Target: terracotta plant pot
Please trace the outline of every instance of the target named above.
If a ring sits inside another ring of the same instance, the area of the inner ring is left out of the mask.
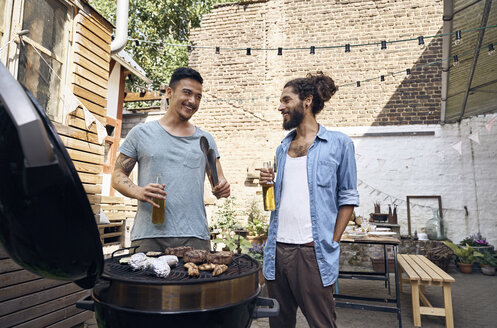
[[[495,275],[496,271],[496,268],[491,266],[481,264],[480,266],[483,274],[492,276]]]
[[[463,263],[459,262],[459,270],[463,273],[468,274],[472,273],[472,269],[473,265],[472,263],[466,264],[468,263]]]

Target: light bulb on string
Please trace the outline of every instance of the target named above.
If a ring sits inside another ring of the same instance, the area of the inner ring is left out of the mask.
[[[418,44],[420,48],[424,48],[425,47],[424,38],[423,36],[419,36],[418,39]]]
[[[387,42],[385,41],[381,41],[381,50],[385,50],[387,47]]]
[[[251,48],[246,48],[246,55],[251,55]]]
[[[411,76],[411,69],[409,68],[406,69],[406,74],[408,78]]]
[[[315,54],[315,46],[311,46],[310,49],[310,54]]]
[[[453,56],[453,66],[457,66],[459,63],[458,55],[454,55],[456,56]]]
[[[282,54],[282,49],[283,51],[282,47],[279,47],[278,50],[277,55],[281,56]]]
[[[220,54],[220,47],[216,46],[215,49],[215,54]]]
[[[360,81],[357,81],[356,83],[357,87],[360,87],[361,85]]]
[[[350,44],[346,44],[345,47],[345,52],[350,52]]]
[[[385,76],[383,75],[380,76],[380,81],[383,82],[385,81]]]
[[[462,35],[461,30],[457,30],[455,34],[455,39],[454,43],[455,45],[459,45],[462,41]]]
[[[494,55],[495,53],[494,45],[492,43],[488,45],[488,55]]]

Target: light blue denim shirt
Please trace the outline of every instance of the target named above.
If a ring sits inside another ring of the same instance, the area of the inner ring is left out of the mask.
[[[338,243],[333,241],[334,230],[339,208],[343,205],[359,206],[359,195],[357,189],[356,167],[353,142],[348,136],[340,132],[329,131],[319,124],[319,130],[316,137],[307,154],[307,171],[310,202],[310,212],[315,253],[323,285],[325,287],[333,284],[338,277],[340,248]],[[278,227],[278,218],[281,196],[281,182],[283,178],[286,157],[291,142],[297,133],[294,129],[283,140],[276,152],[276,156],[278,167],[275,183],[275,190],[276,208],[271,214],[268,237],[264,253],[264,259],[263,272],[266,279],[275,280],[275,269],[276,243]]]

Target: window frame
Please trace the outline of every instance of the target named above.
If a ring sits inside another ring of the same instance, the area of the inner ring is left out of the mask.
[[[60,81],[56,76],[54,77],[58,82],[59,86],[58,95],[58,99],[53,120],[59,123],[65,124],[64,106],[63,101],[65,92],[68,88],[70,81],[72,69],[72,65],[71,61],[73,49],[74,17],[75,17],[75,5],[66,0],[54,0],[68,8],[67,9],[64,20],[64,31],[62,37],[63,49],[63,53],[60,57],[51,50],[46,48],[37,42],[31,39],[28,34],[22,37],[25,40],[38,50],[41,54],[45,55],[58,62],[63,67],[61,68]],[[16,33],[22,29],[24,5],[27,0],[6,0],[6,13],[10,9],[13,15],[6,15],[5,26],[5,30],[7,31],[1,41],[2,46],[16,35]],[[17,37],[14,42],[5,50],[0,59],[3,63],[7,63],[8,70],[18,79],[20,50],[20,41]],[[8,34],[8,38],[4,37]],[[42,61],[44,66],[46,64]]]

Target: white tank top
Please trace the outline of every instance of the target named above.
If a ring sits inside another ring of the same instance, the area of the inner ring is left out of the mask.
[[[307,157],[305,156],[294,158],[287,155],[282,182],[281,199],[279,210],[278,223],[277,241],[280,242],[296,244],[304,244],[313,241],[312,232],[312,226],[310,214],[309,194],[306,163]]]

